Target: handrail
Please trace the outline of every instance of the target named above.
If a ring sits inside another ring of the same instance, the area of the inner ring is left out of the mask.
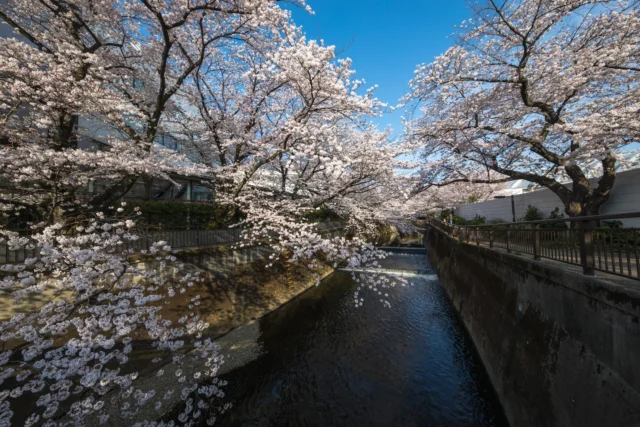
[[[599,221],[635,218],[640,218],[640,211],[620,214],[590,216],[506,223],[471,225],[459,225],[446,223],[432,217],[427,220],[427,224],[467,243],[505,249],[509,253],[515,252],[533,255],[535,261],[545,258],[582,266],[584,275],[593,276],[596,270],[640,280],[640,228],[604,228],[596,226]],[[578,227],[544,227],[545,224],[557,224],[570,222]]]
[[[128,241],[121,246],[123,250],[131,249],[136,253],[149,249],[151,243],[155,241],[166,241],[174,249],[196,248],[239,243],[243,241],[242,232],[248,230],[241,228],[228,228],[224,229],[186,229],[142,230],[138,240]],[[39,252],[38,248],[30,249],[22,248],[15,250],[10,250],[8,245],[6,241],[0,243],[0,265],[23,262],[26,258],[37,257]],[[320,234],[326,234],[345,229],[345,223],[341,221],[329,221],[315,224],[314,231]]]

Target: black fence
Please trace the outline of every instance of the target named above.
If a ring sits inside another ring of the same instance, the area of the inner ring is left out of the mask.
[[[606,226],[600,225],[605,221],[635,218],[640,218],[640,212],[623,214],[557,219],[523,222],[465,226],[448,224],[433,218],[428,219],[429,224],[463,241],[493,248],[500,248],[506,251],[533,255],[536,260],[545,258],[582,266],[584,274],[593,275],[596,270],[640,280],[640,229]]]
[[[140,233],[138,240],[125,242],[120,248],[124,251],[130,251],[137,253],[148,250],[154,242],[164,241],[174,249],[182,249],[234,244],[243,242],[243,229],[239,228],[226,229],[200,230],[189,229],[149,230]],[[5,264],[22,263],[25,259],[39,256],[39,249],[35,243],[24,246],[16,250],[10,250],[6,241],[0,241],[0,265]],[[315,225],[315,230],[326,237],[334,237],[341,234],[346,226],[344,222],[338,221],[322,222]],[[273,235],[274,239],[277,239],[277,235]]]

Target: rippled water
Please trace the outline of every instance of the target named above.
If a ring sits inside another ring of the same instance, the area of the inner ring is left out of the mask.
[[[225,345],[230,358],[237,361],[223,377],[228,380],[227,397],[235,406],[217,422],[223,426],[507,426],[502,409],[468,334],[434,274],[407,276],[414,286],[394,288],[390,293],[391,308],[385,308],[374,295],[364,292],[365,304],[354,309],[353,294],[356,286],[349,272],[337,272],[322,283],[242,332],[231,336]],[[386,268],[401,268],[432,274],[423,255],[394,255],[384,263]]]

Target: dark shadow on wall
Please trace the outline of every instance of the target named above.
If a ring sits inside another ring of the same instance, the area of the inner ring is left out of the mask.
[[[424,240],[430,260],[467,327],[497,391],[512,426],[640,426],[640,323],[640,282],[628,279],[589,278],[550,263],[531,260],[486,248],[460,242],[433,228],[428,228]]]

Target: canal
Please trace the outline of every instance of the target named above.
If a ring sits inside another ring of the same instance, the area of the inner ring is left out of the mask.
[[[353,294],[363,281],[363,273],[339,271],[291,302],[253,324],[239,329],[224,339],[223,344],[228,361],[223,378],[228,381],[226,400],[233,404],[233,408],[219,418],[216,425],[229,426],[508,426],[503,410],[471,340],[442,286],[428,264],[424,254],[393,254],[383,262],[386,269],[403,271],[403,276],[410,284],[403,286],[399,283],[388,291],[390,307],[383,306],[378,295],[370,291],[360,292],[365,302],[356,309]],[[361,278],[361,283],[354,281],[353,276]]]

